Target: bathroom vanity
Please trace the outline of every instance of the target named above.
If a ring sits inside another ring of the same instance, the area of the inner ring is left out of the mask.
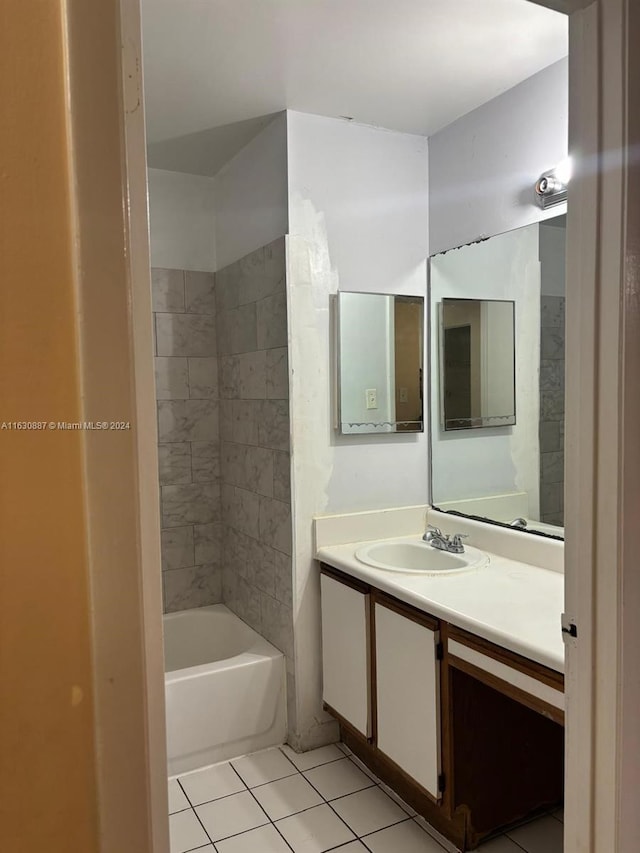
[[[565,221],[562,215],[442,253],[430,258],[427,388],[431,478],[429,493],[434,506],[316,518],[316,556],[321,565],[324,708],[339,721],[343,738],[354,752],[446,837],[463,850],[473,849],[489,835],[562,801],[564,774],[564,645],[562,639],[564,532],[564,315]],[[423,341],[421,326],[411,335],[397,321],[406,297],[341,292],[338,299],[337,428],[342,437],[371,432],[394,441],[400,428],[422,429],[425,414],[415,408],[410,416],[399,404],[423,374],[421,347],[414,346],[410,371],[400,376],[395,368],[403,339]],[[445,538],[433,545],[422,540],[426,522],[446,528]],[[469,548],[456,534],[469,535]],[[378,389],[393,389],[378,400]]]
[[[438,830],[463,850],[474,849],[484,837],[529,815],[561,803],[563,794],[564,710],[563,646],[560,626],[563,592],[563,574],[485,551],[481,560],[475,549],[467,567],[459,566],[450,571],[386,570],[361,562],[362,543],[319,546],[317,557],[321,564],[324,708],[339,721],[343,739],[355,754]],[[413,543],[414,548],[431,549],[418,535],[395,543]]]

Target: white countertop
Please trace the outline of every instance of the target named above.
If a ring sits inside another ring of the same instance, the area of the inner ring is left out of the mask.
[[[561,616],[564,600],[564,575],[560,573],[487,552],[490,562],[481,568],[444,576],[390,571],[369,567],[353,555],[362,542],[320,547],[315,555],[318,559],[409,604],[474,634],[559,672],[564,672],[564,647],[561,631]]]

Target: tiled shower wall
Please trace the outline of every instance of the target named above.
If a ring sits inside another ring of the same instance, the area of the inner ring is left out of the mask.
[[[565,395],[565,297],[544,295],[541,299],[540,436],[540,517],[543,522],[562,526],[564,522],[564,431]]]
[[[289,401],[285,256],[285,240],[281,238],[216,273],[216,296],[220,389],[220,452],[222,485],[223,599],[226,605],[283,652],[287,658],[289,696],[293,696],[292,531],[291,514]],[[293,720],[290,700],[290,725]]]
[[[165,612],[217,603],[222,600],[221,537],[218,375],[214,277],[212,273],[159,269],[153,269],[152,275],[155,345],[156,391],[158,411],[159,473],[161,491],[161,545]]]
[[[165,612],[223,602],[287,656],[290,726],[294,720],[293,614],[292,609],[292,547],[287,305],[286,300],[285,241],[283,237],[214,274],[158,269],[152,271],[155,331],[161,501],[162,553]]]

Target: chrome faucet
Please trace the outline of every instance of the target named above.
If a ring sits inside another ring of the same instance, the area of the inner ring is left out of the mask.
[[[467,538],[467,535],[458,533],[453,535],[445,534],[438,528],[429,524],[427,530],[422,538],[426,542],[436,549],[446,551],[452,553],[464,553],[464,547],[462,543],[462,539]]]
[[[518,517],[511,521],[509,526],[520,529],[524,529],[527,528],[527,519],[520,517]]]

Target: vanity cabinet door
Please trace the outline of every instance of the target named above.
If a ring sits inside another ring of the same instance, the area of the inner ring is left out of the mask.
[[[439,780],[441,769],[440,728],[440,663],[437,658],[439,637],[435,620],[432,627],[425,621],[417,621],[376,601],[375,608],[375,632],[377,723],[377,748],[424,788],[434,800],[440,799]]]
[[[330,710],[336,714],[367,738],[371,736],[369,609],[369,593],[322,573],[321,578],[321,593],[323,658],[323,700]]]

